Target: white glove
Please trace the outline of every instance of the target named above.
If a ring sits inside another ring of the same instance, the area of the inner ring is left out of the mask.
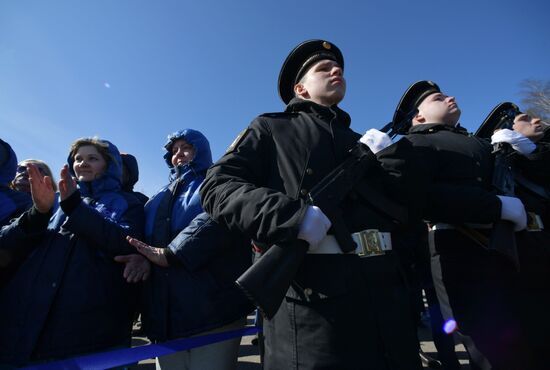
[[[501,219],[511,221],[514,225],[514,231],[519,231],[525,229],[527,225],[527,217],[525,209],[523,204],[520,199],[515,197],[503,196],[498,196],[502,204],[501,211]]]
[[[310,248],[315,246],[321,242],[326,235],[331,226],[331,222],[322,211],[321,209],[315,206],[308,206],[304,217],[302,221],[298,235],[298,239],[304,240],[310,244]]]
[[[531,154],[536,148],[536,144],[526,137],[520,133],[516,131],[508,129],[501,129],[493,134],[491,137],[491,143],[493,144],[502,142],[511,144],[514,150],[515,150],[523,155]]]
[[[387,134],[375,129],[370,129],[358,140],[369,147],[371,151],[375,154],[392,144],[391,138]]]

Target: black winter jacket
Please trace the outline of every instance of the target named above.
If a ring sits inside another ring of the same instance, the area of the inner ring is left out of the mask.
[[[231,229],[243,232],[258,244],[265,245],[294,241],[297,237],[300,225],[306,209],[305,197],[310,189],[342,162],[351,148],[355,145],[361,136],[350,129],[350,116],[336,106],[330,108],[296,98],[289,103],[285,112],[266,114],[257,117],[235,141],[225,155],[210,168],[201,188],[203,207],[217,221]],[[407,157],[411,149],[407,142],[398,142],[377,155],[379,161],[373,160],[365,177],[341,204],[341,212],[349,232],[355,232],[367,229],[378,229],[382,231],[395,231],[400,227],[392,217],[365,200],[361,193],[377,194],[402,204],[409,203],[411,210],[417,208],[412,195],[417,190],[411,182],[415,179],[407,161],[397,159]],[[308,255],[299,273],[300,286],[310,288],[322,298],[345,293],[355,286],[350,265],[357,256],[349,255]],[[291,289],[288,294],[295,298],[305,297],[303,292],[295,292]]]

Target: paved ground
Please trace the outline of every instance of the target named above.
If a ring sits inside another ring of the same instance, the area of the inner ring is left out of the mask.
[[[261,370],[258,347],[251,344],[252,336],[242,337],[239,355],[239,360],[237,370]],[[435,357],[435,348],[431,336],[429,328],[419,328],[419,337],[421,341],[421,346],[424,352]],[[466,353],[462,345],[457,345],[456,350],[463,370],[470,369],[468,362]],[[146,360],[139,363],[138,365],[130,367],[130,369],[137,370],[154,370],[155,368],[153,360]],[[148,343],[147,339],[140,337],[134,337],[134,346],[141,345]],[[249,318],[249,324],[252,325],[253,316],[249,317]]]
[[[251,344],[252,336],[247,337],[243,337],[240,348],[238,370],[261,370],[261,367],[259,363],[259,358],[258,347]],[[430,355],[435,356],[436,354],[435,346],[431,340],[431,336],[429,328],[419,328],[419,336],[421,340],[421,346],[424,352],[428,353]],[[462,345],[457,345],[456,350],[463,369],[470,369],[466,353]]]

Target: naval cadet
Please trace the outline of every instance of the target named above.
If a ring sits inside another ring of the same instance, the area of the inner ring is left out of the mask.
[[[496,106],[481,125],[476,135],[486,138],[490,137],[493,144],[508,143],[512,149],[510,156],[510,164],[513,169],[514,187],[515,194],[523,203],[527,211],[528,219],[526,231],[516,233],[516,239],[520,264],[519,279],[517,280],[519,296],[517,300],[522,328],[533,357],[532,369],[547,369],[550,362],[550,342],[547,335],[550,330],[549,322],[544,319],[550,309],[550,295],[548,291],[550,284],[550,234],[548,228],[550,224],[550,136],[549,125],[539,118],[523,112],[514,103],[505,102]]]
[[[512,309],[515,298],[512,287],[517,276],[513,263],[505,256],[497,252],[488,250],[488,241],[493,223],[505,220],[512,222],[516,231],[526,229],[526,216],[524,206],[517,197],[495,195],[492,185],[493,162],[492,147],[488,141],[468,134],[458,123],[461,112],[454,97],[444,94],[436,84],[430,81],[419,81],[409,87],[398,104],[393,121],[399,121],[413,112],[405,139],[415,148],[415,159],[424,164],[417,176],[424,182],[425,193],[420,194],[425,204],[423,216],[430,224],[429,243],[433,278],[446,326],[441,329],[451,333],[454,328],[465,344],[473,363],[482,368],[515,369],[523,368],[525,360],[517,317]]]
[[[204,208],[217,221],[231,229],[243,231],[265,252],[271,245],[302,240],[309,244],[309,251],[274,318],[264,321],[265,346],[264,369],[421,369],[415,335],[415,328],[407,308],[407,295],[402,273],[392,251],[392,245],[399,242],[392,232],[399,227],[392,215],[384,214],[386,192],[408,182],[402,168],[392,172],[384,167],[381,153],[378,161],[373,160],[366,177],[340,204],[342,218],[348,230],[358,239],[369,240],[346,254],[333,236],[332,222],[319,207],[308,205],[307,197],[310,190],[346,158],[348,152],[362,137],[350,128],[350,116],[338,106],[345,94],[344,59],[339,48],[325,40],[311,40],[299,44],[286,58],[279,75],[278,91],[286,107],[284,112],[263,114],[255,119],[237,138],[222,158],[209,169],[201,193]],[[376,135],[363,138],[375,152],[383,148]],[[389,158],[399,150],[387,148]],[[399,194],[409,194],[404,188]]]

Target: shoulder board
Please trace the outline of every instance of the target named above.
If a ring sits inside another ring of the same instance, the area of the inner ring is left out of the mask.
[[[233,141],[227,149],[225,153],[226,154],[227,154],[235,150],[242,141],[248,134],[251,131],[249,130],[251,129],[247,128],[243,130],[239,133],[239,134]]]

